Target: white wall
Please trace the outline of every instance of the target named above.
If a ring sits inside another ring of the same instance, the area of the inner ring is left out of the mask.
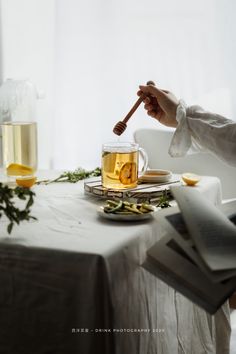
[[[42,168],[49,168],[51,161],[51,144],[52,134],[53,94],[54,56],[54,28],[55,0],[2,0],[1,13],[1,19],[2,29],[1,33],[2,43],[2,56],[0,74],[2,71],[2,80],[9,78],[18,79],[30,79],[36,86],[39,91],[45,93],[45,100],[38,100],[38,110],[37,115],[39,138],[39,166]]]
[[[175,92],[177,96],[185,99],[187,103],[201,103],[208,109],[231,116],[231,98],[229,98],[229,85],[225,70],[221,64],[225,57],[224,42],[220,40],[224,26],[228,21],[227,16],[219,16],[219,5],[217,0],[200,0],[196,1],[182,0],[171,0],[167,1],[157,0],[89,0],[85,1],[71,0],[58,0],[56,8],[56,57],[55,68],[56,72],[55,99],[56,122],[55,129],[56,133],[53,154],[56,167],[73,168],[80,165],[93,168],[100,163],[100,150],[103,142],[118,139],[112,132],[113,125],[125,116],[137,98],[136,93],[138,85],[152,79],[159,85]],[[128,124],[128,128],[120,139],[130,140],[135,129],[142,127],[158,127],[158,122],[146,117],[144,110],[140,107]]]
[[[236,90],[235,63],[236,57],[235,38],[236,34],[234,16],[236,9],[236,0],[208,0],[170,0],[166,2],[161,0],[85,0],[2,0],[2,65],[0,65],[0,77],[7,78],[29,78],[34,82],[39,90],[45,92],[45,99],[38,102],[39,148],[39,166],[69,169],[79,167],[92,168],[100,164],[100,155],[101,143],[118,138],[111,133],[115,123],[124,117],[137,98],[136,93],[139,84],[151,79],[164,88],[170,89],[189,103],[199,103],[206,108],[236,119],[235,94]],[[135,129],[143,127],[157,127],[158,122],[146,117],[144,110],[140,107],[128,124],[128,128],[121,139],[130,140]]]
[[[0,1],[0,85],[2,84],[3,76],[2,69],[3,71],[2,64],[2,7],[1,0]]]

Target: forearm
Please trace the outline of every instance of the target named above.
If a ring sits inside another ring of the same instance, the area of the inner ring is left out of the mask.
[[[236,166],[236,122],[230,120],[224,117],[208,112],[204,111],[201,107],[197,106],[187,107],[181,100],[181,102],[177,109],[177,117],[178,125],[172,140],[169,152],[171,156],[176,157],[184,156],[189,151],[191,147],[196,146],[201,150],[209,151],[216,155],[221,159],[231,165]]]

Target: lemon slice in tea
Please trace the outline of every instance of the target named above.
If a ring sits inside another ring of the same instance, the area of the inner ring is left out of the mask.
[[[137,180],[137,164],[133,162],[126,162],[122,167],[119,174],[119,179],[122,184],[127,185],[135,183]]]
[[[8,165],[7,169],[6,167],[7,175],[10,176],[23,176],[32,175],[34,173],[34,169],[28,166],[21,164],[11,163],[13,164]]]
[[[201,177],[195,174],[191,173],[185,173],[181,175],[182,179],[186,184],[190,186],[194,186],[196,184],[200,181]]]

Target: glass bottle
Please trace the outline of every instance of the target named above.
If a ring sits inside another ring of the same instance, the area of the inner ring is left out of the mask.
[[[29,80],[17,80],[7,79],[0,88],[0,117],[2,141],[2,162],[4,171],[7,176],[20,177],[24,178],[26,176],[33,175],[37,169],[37,123],[35,122],[36,116],[36,108],[37,92],[35,87]]]

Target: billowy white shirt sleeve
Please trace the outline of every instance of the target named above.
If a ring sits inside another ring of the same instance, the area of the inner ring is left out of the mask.
[[[169,154],[173,157],[181,157],[189,153],[199,151],[207,151],[211,152],[228,164],[236,167],[236,122],[219,115],[205,111],[199,106],[193,106],[187,107],[185,103],[181,100],[177,108],[176,118],[178,122],[178,125],[173,136],[169,150]]]

